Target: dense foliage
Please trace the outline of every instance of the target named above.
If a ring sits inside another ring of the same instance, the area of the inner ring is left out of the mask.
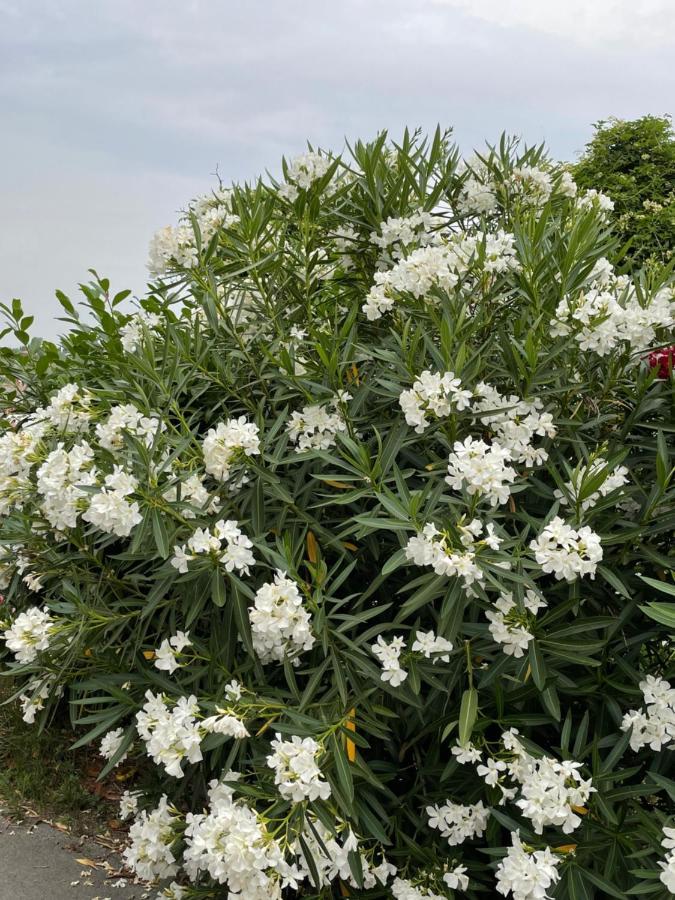
[[[647,115],[639,119],[627,121],[614,119],[600,122],[582,157],[573,169],[575,179],[580,187],[596,188],[608,195],[614,203],[617,231],[622,240],[630,242],[626,252],[627,258],[637,264],[670,262],[675,244],[675,136],[670,118]]]
[[[404,900],[499,894],[525,898],[619,897],[675,890],[672,822],[675,692],[666,681],[674,669],[668,626],[646,616],[641,607],[658,598],[653,585],[673,585],[673,366],[650,365],[648,352],[666,344],[675,316],[673,285],[644,274],[637,283],[616,274],[606,258],[615,249],[602,193],[578,191],[569,174],[538,151],[503,143],[465,164],[443,134],[356,145],[340,157],[310,152],[283,166],[283,181],[217,189],[192,203],[179,225],[160,231],[151,244],[152,286],[131,317],[103,279],[84,288],[87,319],[61,294],[69,331],[58,345],[32,338],[19,302],[4,311],[20,350],[2,349],[4,432],[0,439],[0,484],[5,668],[17,685],[25,719],[43,727],[61,703],[114,767],[126,756],[150,756],[161,774],[164,797],[124,796],[123,813],[134,817],[127,860],[142,877],[162,879],[166,897],[394,897]]]

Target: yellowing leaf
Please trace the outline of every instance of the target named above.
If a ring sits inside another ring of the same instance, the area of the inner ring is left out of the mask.
[[[90,868],[96,868],[101,864],[91,859],[86,857],[81,858],[76,858],[76,862],[81,865]]]
[[[561,845],[557,847],[553,848],[555,852],[562,853],[571,853],[575,851],[578,845],[575,844],[569,844],[565,845]]]
[[[342,544],[345,548],[355,552],[359,549],[357,546],[351,543],[347,542],[343,542],[343,544]]]
[[[587,815],[588,813],[588,809],[584,807],[572,805],[571,808],[574,812],[580,815]]]
[[[87,648],[84,652],[84,657],[89,658],[93,657],[93,653],[91,648]]]
[[[337,489],[346,490],[350,490],[352,487],[352,485],[341,482],[335,481],[333,480],[323,479],[323,483],[328,485]]]
[[[347,756],[350,762],[354,763],[356,759],[356,745],[351,739],[347,738],[346,743]],[[346,727],[349,731],[356,732],[356,727],[355,717],[356,715],[356,709],[352,708],[349,713],[349,717],[346,722]]]
[[[318,544],[315,537],[311,531],[308,530],[306,542],[309,561],[314,564],[318,563],[319,555],[319,551]]]
[[[144,652],[143,650],[143,655],[146,660],[153,660],[155,657],[155,652],[152,650],[145,650]]]

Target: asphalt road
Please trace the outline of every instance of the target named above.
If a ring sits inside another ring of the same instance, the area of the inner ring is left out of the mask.
[[[120,868],[120,859],[96,843],[86,842],[82,846],[77,838],[42,823],[37,824],[28,819],[19,823],[8,820],[0,814],[0,900],[149,900],[157,897],[157,891],[141,885],[135,885],[116,874]],[[95,868],[90,862],[98,863]]]

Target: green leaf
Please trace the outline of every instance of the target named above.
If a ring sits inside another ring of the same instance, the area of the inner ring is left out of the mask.
[[[529,646],[529,659],[533,680],[539,691],[543,691],[545,687],[547,672],[546,665],[537,640],[531,640]]]
[[[223,607],[226,601],[226,586],[224,577],[219,568],[215,568],[211,577],[211,597],[214,604],[218,607]]]
[[[162,513],[157,509],[153,509],[152,514],[152,528],[156,546],[159,554],[163,559],[167,559],[170,553],[170,547],[167,532]]]
[[[478,704],[478,691],[474,688],[466,689],[463,694],[461,702],[459,720],[459,743],[464,746],[469,742],[477,716]]]

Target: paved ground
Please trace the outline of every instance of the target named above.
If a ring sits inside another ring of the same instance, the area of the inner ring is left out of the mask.
[[[120,869],[119,858],[98,844],[85,841],[82,845],[78,839],[46,824],[27,819],[20,822],[11,822],[0,814],[0,900],[143,900],[156,897],[156,891],[132,883],[116,874]]]

